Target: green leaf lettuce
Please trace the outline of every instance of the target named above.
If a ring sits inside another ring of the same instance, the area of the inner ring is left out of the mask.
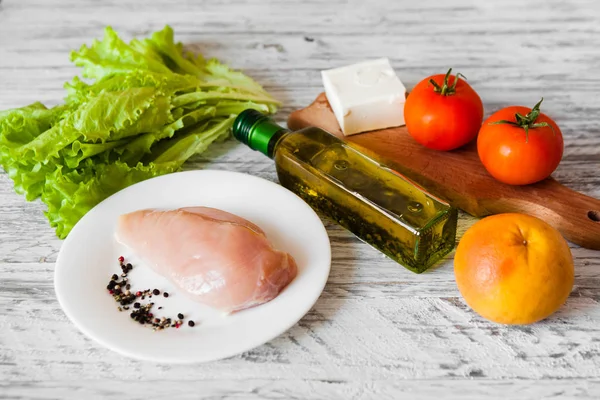
[[[75,77],[65,84],[65,104],[50,108],[39,103],[0,112],[0,164],[14,183],[15,191],[30,200],[40,198],[47,206],[46,216],[60,238],[64,238],[84,214],[107,197],[128,186],[149,178],[178,171],[189,158],[205,151],[213,142],[228,139],[235,116],[246,109],[252,108],[265,113],[275,112],[278,104],[258,83],[242,73],[234,70],[214,59],[205,60],[203,56],[185,52],[181,43],[175,43],[172,29],[168,26],[145,39],[134,39],[127,44],[108,26],[102,39],[71,53],[71,60],[82,69],[82,75],[86,80]]]

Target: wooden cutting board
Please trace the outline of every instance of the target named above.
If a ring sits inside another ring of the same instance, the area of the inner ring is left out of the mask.
[[[475,143],[451,152],[438,152],[423,147],[411,138],[405,127],[393,128],[344,137],[324,93],[321,93],[309,107],[291,113],[288,122],[289,129],[295,130],[310,126],[319,127],[346,140],[368,154],[383,160],[387,164],[436,195],[443,198],[455,206],[476,217],[482,217],[493,214],[512,212],[524,213],[536,216],[547,222],[559,230],[565,238],[583,247],[600,250],[600,201],[572,190],[550,178],[536,184],[524,186],[510,186],[497,181],[488,174],[478,158]]]

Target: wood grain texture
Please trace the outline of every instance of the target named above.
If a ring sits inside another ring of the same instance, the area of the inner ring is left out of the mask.
[[[309,127],[318,127],[339,137],[406,176],[456,207],[476,217],[484,217],[492,214],[507,213],[527,213],[542,219],[560,231],[565,238],[585,248],[600,250],[600,199],[595,199],[572,190],[552,178],[530,185],[517,186],[504,184],[496,180],[486,171],[479,158],[475,141],[459,149],[446,152],[431,150],[417,143],[409,134],[406,126],[396,127],[347,136],[343,134],[325,94],[321,93],[309,106],[291,113],[287,121],[289,129],[296,130]]]
[[[331,275],[322,297],[302,321],[279,338],[239,356],[217,362],[191,366],[158,365],[126,359],[103,348],[83,336],[65,317],[55,299],[52,280],[55,259],[61,244],[47,224],[39,202],[29,203],[13,192],[10,180],[2,173],[0,185],[0,399],[102,399],[121,395],[136,400],[156,397],[227,399],[595,399],[600,398],[600,252],[572,246],[576,271],[575,288],[566,305],[550,319],[529,327],[504,327],[487,322],[470,311],[458,293],[453,278],[451,255],[438,268],[419,276],[406,271],[339,228],[326,223],[332,241],[333,262]],[[533,104],[543,95],[545,111],[554,117],[565,135],[565,156],[554,177],[566,186],[596,198],[600,197],[600,137],[597,133],[600,122],[600,3],[594,0],[556,0],[454,1],[430,0],[318,1],[254,0],[186,1],[3,0],[0,4],[0,110],[39,100],[53,106],[64,96],[62,84],[78,72],[68,61],[68,52],[100,36],[108,23],[127,38],[148,33],[170,23],[178,39],[209,56],[217,57],[253,76],[285,104],[277,118],[284,122],[290,111],[308,105],[321,90],[319,70],[387,55],[408,88],[427,75],[446,71],[450,66],[465,74],[484,100],[486,116],[503,105]],[[276,180],[273,162],[231,141],[215,146],[185,167],[234,170]],[[475,219],[461,214],[459,237]]]

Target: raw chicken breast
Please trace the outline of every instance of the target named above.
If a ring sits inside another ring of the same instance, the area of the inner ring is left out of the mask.
[[[158,273],[168,278],[196,301],[228,313],[252,307],[273,300],[297,275],[297,264],[289,254],[273,249],[262,230],[257,226],[240,217],[217,209],[204,207],[192,207],[168,211],[154,210],[142,210],[120,216],[116,232],[117,240],[129,248],[149,266]]]

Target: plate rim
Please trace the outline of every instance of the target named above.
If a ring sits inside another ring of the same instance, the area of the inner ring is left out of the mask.
[[[56,298],[63,312],[74,326],[78,330],[88,338],[105,348],[116,353],[134,360],[146,361],[171,364],[195,364],[206,363],[230,358],[248,351],[271,341],[289,330],[308,314],[322,295],[329,278],[331,271],[332,258],[331,243],[328,233],[319,215],[303,200],[293,192],[277,183],[261,177],[243,172],[212,169],[205,169],[201,170],[190,170],[176,172],[147,179],[129,186],[117,192],[98,203],[79,220],[62,243],[55,262],[53,278],[53,284]],[[319,227],[326,241],[327,258],[326,269],[318,288],[318,294],[313,301],[307,303],[298,316],[291,319],[289,323],[279,329],[275,329],[272,333],[247,345],[243,350],[235,350],[223,353],[223,355],[204,358],[192,357],[184,359],[173,357],[156,357],[151,355],[128,351],[121,347],[115,347],[101,337],[79,323],[64,296],[59,279],[60,261],[69,242],[73,240],[72,232],[77,232],[85,218],[96,208],[109,201],[115,196],[131,190],[136,186],[151,181],[168,179],[177,175],[206,175],[209,174],[216,174],[234,176],[244,179],[250,179],[265,182],[276,190],[283,191],[297,199],[299,204],[312,213],[319,221]]]

